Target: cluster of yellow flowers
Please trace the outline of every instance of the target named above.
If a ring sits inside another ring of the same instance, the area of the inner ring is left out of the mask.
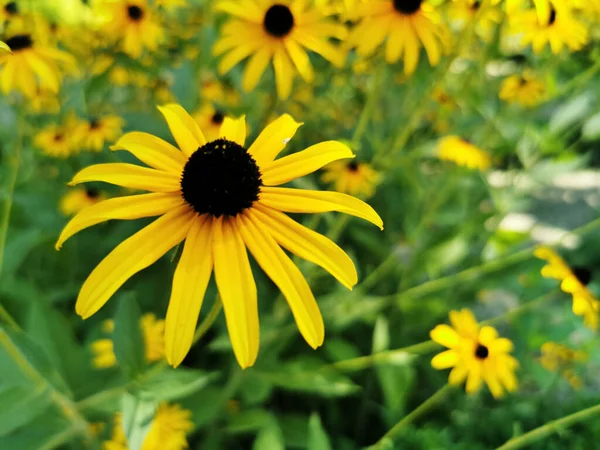
[[[575,364],[586,361],[588,357],[587,353],[581,350],[574,350],[564,345],[551,341],[543,344],[541,348],[541,355],[539,359],[541,365],[546,369],[553,372],[559,372],[562,377],[575,389],[579,389],[583,386],[583,381],[575,372]]]

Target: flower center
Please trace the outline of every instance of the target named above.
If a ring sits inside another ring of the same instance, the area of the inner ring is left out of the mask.
[[[476,358],[483,360],[487,358],[489,354],[489,351],[487,347],[481,344],[478,344],[475,353]]]
[[[13,15],[18,14],[18,7],[16,3],[17,2],[8,2],[4,7],[5,12],[9,15]]]
[[[30,35],[26,34],[16,35],[12,37],[5,40],[5,43],[10,47],[13,52],[26,49],[31,48],[33,44],[33,42]]]
[[[206,144],[193,153],[184,168],[181,179],[181,190],[183,199],[199,214],[209,214],[215,217],[225,216],[235,216],[251,206],[258,199],[262,182],[260,170],[254,158],[249,154],[245,148],[234,142],[224,139],[218,139]]]
[[[470,5],[470,9],[473,11],[477,11],[481,6],[481,2],[478,0],[477,0]]]
[[[421,7],[422,0],[393,0],[393,6],[396,11],[400,13],[408,15],[416,13]]]
[[[89,129],[91,130],[95,130],[99,128],[100,126],[100,122],[98,119],[94,118],[91,118],[89,122]]]
[[[86,188],[86,193],[87,197],[91,199],[95,199],[98,198],[100,193],[99,193],[98,189],[90,187],[88,188]]]
[[[279,4],[274,4],[265,13],[263,24],[264,29],[272,36],[280,38],[286,36],[292,29],[294,25],[294,18],[292,13],[287,6]]]
[[[134,21],[138,21],[142,19],[144,15],[144,12],[142,8],[136,5],[129,5],[127,8],[127,13],[130,19]]]
[[[550,26],[554,24],[556,19],[556,11],[552,6],[551,9],[549,18],[547,26]]]
[[[223,113],[219,111],[215,111],[211,118],[211,122],[216,125],[219,125],[223,123],[224,119],[224,115]]]
[[[358,162],[354,160],[351,160],[347,165],[348,170],[352,172],[357,172],[358,170]]]
[[[589,284],[592,278],[592,274],[590,270],[584,267],[578,266],[572,267],[572,271],[575,276],[581,284],[585,285]]]

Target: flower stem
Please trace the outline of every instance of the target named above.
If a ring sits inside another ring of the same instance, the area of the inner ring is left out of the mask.
[[[215,300],[211,309],[208,314],[200,324],[197,329],[192,340],[195,345],[204,335],[207,332],[217,319],[222,308],[222,302],[220,297],[217,293]]]
[[[369,121],[376,107],[383,82],[383,76],[384,70],[377,70],[382,68],[376,68],[374,78],[370,87],[370,90],[367,95],[367,99],[358,121],[351,139],[351,146],[353,150],[360,146],[360,140],[365,131]]]
[[[4,322],[13,328],[17,330],[21,330],[19,326],[12,316],[8,312],[4,307],[4,306],[0,304],[0,320]]]
[[[600,413],[600,405],[595,405],[564,417],[560,419],[549,422],[542,426],[528,432],[521,436],[512,438],[504,444],[495,450],[512,450],[519,449],[534,443],[544,438],[582,421],[587,420]]]
[[[427,399],[411,412],[405,416],[390,429],[382,438],[369,448],[369,450],[378,450],[389,449],[391,450],[395,448],[394,443],[395,438],[401,430],[428,412],[444,400],[453,389],[453,386],[446,384]]]

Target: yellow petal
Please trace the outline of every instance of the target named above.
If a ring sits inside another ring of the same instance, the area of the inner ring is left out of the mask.
[[[313,172],[334,161],[345,158],[353,158],[354,156],[350,148],[338,141],[325,141],[310,147],[304,150],[284,157],[267,164],[261,168],[263,183],[268,186],[280,185]]]
[[[195,120],[180,106],[176,104],[170,104],[163,106],[157,106],[158,110],[162,113],[166,120],[170,130],[179,147],[188,159],[200,146],[206,145],[206,140]]]
[[[120,244],[93,270],[81,288],[76,304],[76,312],[85,319],[96,313],[120,287],[132,276],[152,264],[184,239],[190,226],[193,214],[186,205],[167,213]]]
[[[10,53],[12,53],[12,51],[8,45],[5,42],[1,41],[0,42],[0,49],[1,49]]]
[[[289,56],[299,73],[303,78],[306,82],[311,83],[314,79],[314,74],[313,69],[308,56],[305,50],[295,41],[291,39],[283,41]]]
[[[215,11],[219,11],[227,13],[238,18],[247,20],[256,23],[261,23],[263,19],[263,14],[255,2],[247,0],[226,1],[222,0],[217,2],[214,7]]]
[[[309,345],[314,349],[322,345],[324,338],[324,326],[322,317],[318,306],[307,282],[303,275],[272,237],[267,233],[263,231],[260,221],[250,209],[244,215],[238,217],[238,228],[246,245],[260,266],[282,292],[288,303],[301,333]]]
[[[130,132],[121,137],[114,146],[110,147],[112,151],[121,150],[127,150],[135,156],[141,161],[153,168],[164,171],[176,173],[180,176],[183,168],[186,162],[186,158],[182,152],[170,144],[159,138],[150,134],[141,132]]]
[[[478,363],[472,366],[468,372],[466,387],[466,391],[469,393],[473,393],[479,390],[481,386],[482,382],[481,365]]]
[[[271,208],[285,212],[298,213],[318,213],[336,211],[352,215],[366,220],[383,229],[383,221],[371,206],[360,200],[352,196],[336,192],[307,190],[276,187],[262,187],[260,195],[260,203]]]
[[[255,204],[254,209],[255,217],[268,231],[279,244],[291,252],[322,267],[350,290],[357,283],[357,274],[353,262],[343,250],[328,238],[298,223],[281,212],[265,207],[259,204]]]
[[[491,352],[498,353],[508,353],[513,351],[514,347],[513,343],[509,339],[505,338],[498,338],[489,344],[489,348]]]
[[[497,340],[498,334],[497,332],[493,327],[489,326],[483,326],[480,331],[479,336],[479,341],[482,345],[489,346],[496,338]]]
[[[253,54],[248,61],[245,68],[242,83],[242,87],[244,91],[248,92],[254,89],[258,83],[268,64],[272,57],[272,49],[269,47],[264,47]]]
[[[465,365],[458,365],[452,369],[449,375],[449,379],[448,380],[449,384],[453,385],[457,385],[463,383],[467,376],[468,371]]]
[[[288,114],[284,114],[268,125],[267,125],[247,151],[253,156],[257,163],[261,168],[269,163],[271,163],[284,148],[288,142],[292,139],[298,129],[304,123],[298,123]]]
[[[479,330],[479,326],[472,312],[468,309],[465,308],[460,311],[450,311],[449,315],[450,321],[455,330],[462,336],[467,337],[473,339],[477,339]]]
[[[144,194],[110,199],[92,205],[84,209],[71,219],[62,231],[56,244],[56,249],[59,250],[65,241],[75,234],[84,229],[99,223],[113,219],[124,220],[128,220],[161,215],[166,213],[183,205],[184,201],[182,197],[178,195],[159,193]]]
[[[233,67],[241,61],[257,51],[260,47],[257,48],[257,42],[247,42],[239,45],[235,47],[225,55],[223,56],[218,65],[218,72],[223,75],[230,71]]]
[[[235,224],[230,219],[221,217],[214,222],[213,254],[214,258],[214,270],[217,286],[222,299],[228,331],[235,356],[240,366],[246,368],[253,365],[258,354],[259,342],[259,325],[257,299],[257,290],[244,244]]]
[[[187,236],[181,258],[174,273],[172,290],[166,317],[165,332],[165,353],[167,360],[173,367],[177,367],[183,360],[191,347],[196,326],[206,290],[213,268],[212,241],[212,223],[213,219],[205,215],[194,220]]]
[[[404,71],[405,75],[409,75],[413,73],[417,66],[419,58],[420,45],[413,26],[412,22],[408,21],[408,25],[410,25],[406,30],[405,34],[404,51]]]
[[[459,360],[459,356],[457,352],[453,350],[447,350],[438,354],[432,359],[431,363],[432,367],[438,370],[446,369],[455,366]]]
[[[58,92],[60,88],[60,75],[58,72],[56,67],[52,63],[33,52],[28,52],[23,55],[30,67],[39,79],[44,81],[47,87],[53,92]]]
[[[128,188],[147,190],[153,192],[176,192],[180,190],[180,175],[171,173],[124,163],[107,163],[89,166],[75,175],[69,185],[76,185],[81,183],[95,181],[104,182]]]
[[[488,386],[488,387],[494,398],[498,399],[502,397],[504,393],[504,391],[497,376],[492,373],[484,373],[484,380]]]
[[[432,340],[446,347],[451,348],[457,347],[459,343],[459,336],[453,328],[445,324],[440,324],[442,325],[437,325],[434,329],[430,331],[430,336]]]
[[[275,74],[276,88],[279,98],[284,100],[288,98],[292,88],[294,73],[293,66],[291,61],[285,50],[282,48],[275,51],[273,57],[273,65]]]
[[[225,117],[220,129],[220,136],[228,140],[235,142],[243,147],[245,145],[246,131],[245,116],[239,117],[241,118],[235,119],[229,117]]]

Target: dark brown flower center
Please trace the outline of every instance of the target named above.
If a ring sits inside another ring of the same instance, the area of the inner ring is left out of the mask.
[[[354,172],[358,171],[358,169],[359,165],[357,161],[353,160],[347,164],[348,171]]]
[[[289,34],[294,25],[294,17],[289,7],[279,4],[273,4],[267,11],[264,17],[263,26],[266,32],[275,37],[281,38]]]
[[[140,7],[136,5],[129,5],[127,8],[127,13],[129,18],[134,21],[138,21],[142,19],[144,15],[144,10]]]
[[[86,187],[86,193],[87,197],[91,199],[95,199],[99,197],[100,193],[98,189],[92,187],[88,187],[87,189]]]
[[[393,0],[393,5],[395,10],[403,14],[409,15],[415,13],[420,10],[421,5],[423,0]]]
[[[489,355],[489,351],[487,347],[481,344],[478,344],[476,348],[475,353],[476,358],[483,360],[487,358]]]
[[[548,22],[548,26],[550,26],[554,24],[556,19],[556,10],[552,7],[551,6],[550,14]]]
[[[219,125],[223,123],[224,119],[224,115],[223,113],[219,111],[215,111],[211,118],[211,122],[216,125]]]
[[[31,36],[28,34],[23,34],[19,35],[15,35],[5,40],[5,42],[11,49],[14,52],[30,48],[32,47],[33,43]]]
[[[218,139],[206,144],[193,153],[184,167],[181,179],[181,190],[183,199],[199,214],[209,214],[215,217],[225,216],[235,216],[251,206],[258,200],[262,184],[261,172],[254,158],[248,153],[247,149],[234,142],[224,139]]]
[[[13,15],[18,14],[19,11],[16,2],[8,2],[4,7],[4,11],[9,15]]]
[[[95,130],[99,128],[100,126],[100,122],[98,119],[94,118],[91,118],[89,122],[89,129],[91,130]]]
[[[581,284],[585,285],[589,284],[592,279],[592,274],[590,270],[584,267],[580,266],[576,266],[572,268],[572,271],[575,276]]]

